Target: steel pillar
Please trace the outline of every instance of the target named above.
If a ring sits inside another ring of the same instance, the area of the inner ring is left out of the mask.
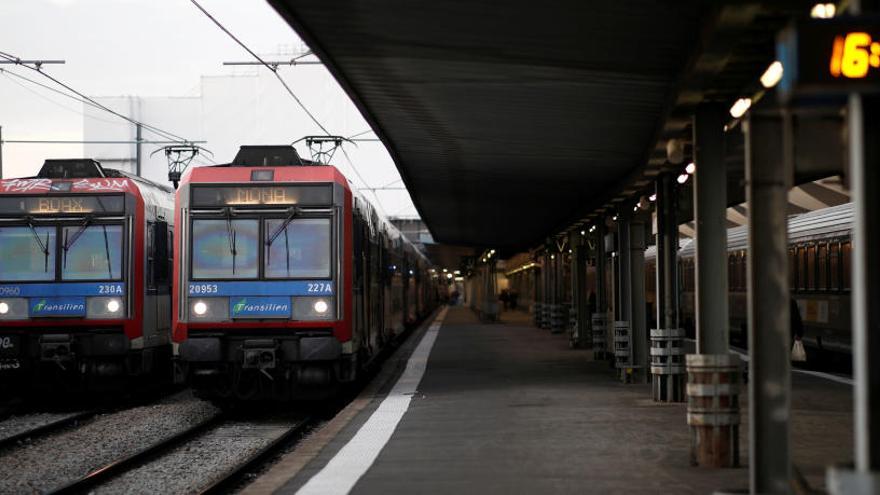
[[[608,334],[608,327],[609,323],[607,298],[606,271],[606,258],[605,241],[606,229],[604,223],[600,222],[596,227],[595,234],[595,249],[596,311],[591,323],[593,334],[593,344],[594,358],[598,360],[608,358],[609,341]]]
[[[676,212],[677,206],[675,187],[675,178],[669,174],[664,174],[657,180],[656,189],[657,221],[656,290],[657,311],[656,320],[659,328],[678,328],[679,308],[678,285],[678,265],[677,261],[678,241],[678,225]]]
[[[647,223],[643,214],[639,214],[629,221],[629,248],[627,253],[629,268],[629,292],[630,308],[629,312],[631,356],[630,360],[632,379],[633,383],[646,383],[648,379],[648,363],[649,359],[648,346],[648,334],[646,313],[645,268],[645,260],[644,253],[647,246]]]
[[[738,428],[739,424],[738,389],[739,385],[738,361],[729,354],[726,203],[727,177],[724,156],[724,137],[725,109],[715,104],[703,104],[697,108],[693,121],[694,160],[696,165],[694,177],[694,209],[695,217],[697,354],[686,356],[688,408],[687,420],[692,434],[691,459],[695,465],[717,467],[732,467],[739,464]]]
[[[727,240],[726,205],[727,177],[724,155],[724,140],[723,131],[726,112],[718,105],[701,105],[697,110],[693,123],[696,171],[694,175],[694,197],[696,264],[695,270],[696,288],[696,318],[697,354],[728,354],[729,348],[727,281]]]
[[[748,205],[748,271],[749,373],[749,429],[750,489],[752,494],[786,494],[790,492],[791,467],[790,452],[790,303],[788,270],[787,221],[787,194],[792,182],[794,161],[790,116],[777,113],[763,113],[758,108],[744,123],[746,158],[746,194]]]
[[[877,95],[854,95],[850,96],[848,108],[849,169],[851,176],[850,183],[855,212],[853,231],[852,296],[854,395],[854,444],[855,470],[831,469],[828,474],[829,492],[834,495],[851,494],[859,495],[880,493],[880,367],[876,361],[880,353],[880,308],[877,303],[880,292],[880,261],[876,255],[880,245],[880,172],[880,100]]]
[[[575,320],[573,331],[575,339],[573,343],[576,347],[588,349],[592,347],[592,337],[590,331],[591,309],[589,305],[587,283],[587,263],[589,251],[585,236],[576,231],[570,235],[570,244],[573,251],[571,276],[573,313]]]
[[[684,384],[685,376],[683,339],[684,331],[678,328],[677,254],[678,248],[678,227],[676,217],[676,203],[674,180],[671,174],[662,174],[656,182],[657,232],[656,239],[656,312],[657,330],[651,330],[651,361],[652,393],[654,401],[667,402],[680,402],[684,400]]]

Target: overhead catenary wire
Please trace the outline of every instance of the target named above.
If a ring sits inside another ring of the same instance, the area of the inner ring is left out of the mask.
[[[278,72],[278,67],[268,63],[258,55],[239,39],[218,20],[195,0],[189,0],[193,4],[219,28],[260,63],[271,71],[288,93],[318,128],[328,136],[331,134],[309,110],[281,76]]]
[[[40,66],[29,64],[18,57],[2,51],[0,51],[0,57],[30,70],[34,71],[82,99],[86,101],[93,106],[118,117],[166,139],[184,144],[189,143],[187,139],[152,125],[141,122],[116,111],[100,103],[53,76],[43,71]]]

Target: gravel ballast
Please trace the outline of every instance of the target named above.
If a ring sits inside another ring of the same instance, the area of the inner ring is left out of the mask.
[[[77,412],[67,412],[63,413],[38,413],[17,415],[0,422],[0,442],[25,432],[76,416],[81,413]]]
[[[128,472],[100,487],[93,493],[114,494],[197,493],[235,467],[247,461],[250,457],[282,436],[299,422],[292,421],[256,422],[229,421],[175,449],[150,463]]]
[[[188,391],[174,395],[156,403],[99,416],[78,428],[55,435],[38,438],[33,442],[0,453],[0,493],[44,492],[63,486],[95,469],[132,454],[151,444],[172,436],[219,413],[210,403],[196,399]]]

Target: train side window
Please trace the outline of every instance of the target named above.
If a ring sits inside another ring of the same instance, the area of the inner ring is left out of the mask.
[[[802,290],[806,289],[805,254],[805,249],[802,245],[797,248],[797,259],[796,263],[797,271],[797,285],[798,289]]]
[[[820,290],[826,290],[829,288],[827,283],[828,281],[828,262],[828,248],[826,244],[820,244],[817,249],[817,268],[818,272],[817,277],[817,288]]]
[[[848,241],[844,243],[843,242],[842,251],[842,289],[847,290],[851,289],[851,242]]]
[[[806,262],[807,261],[806,269],[807,287],[808,290],[813,290],[817,288],[816,281],[816,245],[807,246]]]
[[[152,224],[153,232],[153,255],[154,261],[153,265],[155,285],[167,284],[169,280],[169,264],[165,261],[170,258],[169,249],[168,224],[164,221],[158,221]]]
[[[829,288],[832,290],[841,290],[840,277],[840,243],[831,243],[829,251],[829,263],[830,273]]]

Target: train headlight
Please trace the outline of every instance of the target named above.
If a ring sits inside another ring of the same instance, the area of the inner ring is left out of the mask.
[[[25,298],[5,298],[0,301],[0,320],[19,320],[28,318],[28,300]]]
[[[193,311],[196,315],[203,316],[207,311],[207,304],[203,301],[197,301],[193,306]]]
[[[326,313],[329,308],[329,307],[326,301],[322,300],[319,300],[314,303],[313,307],[316,312],[320,314],[322,314]],[[0,306],[0,311],[2,311],[2,306]]]
[[[229,308],[229,297],[205,297],[203,298],[195,299],[189,302],[189,317],[194,320],[206,322],[228,321],[230,319]]]
[[[110,318],[119,318],[123,317],[124,309],[123,299],[118,297],[86,297],[86,317],[95,319]]]
[[[293,304],[292,319],[302,321],[319,321],[334,320],[336,317],[335,304],[333,297],[304,297],[292,297]]]

